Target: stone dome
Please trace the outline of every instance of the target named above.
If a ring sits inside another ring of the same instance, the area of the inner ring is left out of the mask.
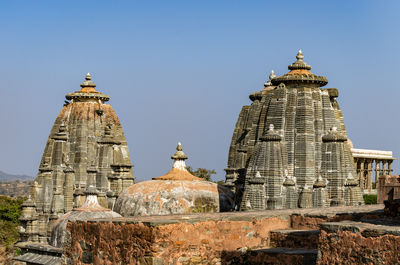
[[[82,221],[91,219],[102,218],[112,218],[121,217],[121,215],[99,205],[97,198],[97,191],[95,187],[91,186],[86,190],[86,199],[84,203],[80,208],[76,208],[60,217],[54,224],[52,229],[50,241],[50,245],[60,248],[64,246],[64,242],[69,239],[69,233],[66,228],[68,221]]]
[[[177,152],[171,157],[174,161],[173,167],[167,174],[149,181],[140,182],[131,186],[121,193],[115,204],[114,210],[125,217],[133,216],[164,215],[228,211],[232,210],[234,206],[234,195],[232,191],[223,186],[194,176],[187,171],[185,163],[186,155],[183,153],[181,144],[178,142]]]

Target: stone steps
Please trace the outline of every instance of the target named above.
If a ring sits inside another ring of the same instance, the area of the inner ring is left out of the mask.
[[[247,264],[267,264],[282,265],[286,264],[297,265],[307,265],[316,264],[317,261],[318,251],[317,249],[304,249],[282,248],[270,248],[266,249],[250,250],[247,254],[246,260]]]
[[[270,232],[270,248],[256,249],[247,250],[247,252],[242,256],[242,260],[237,263],[244,264],[266,264],[282,265],[286,264],[297,265],[309,265],[317,263],[318,253],[318,242],[320,230],[301,230],[287,229],[285,230],[275,230]]]
[[[293,230],[289,229],[287,230],[277,230],[271,231],[270,238],[270,244],[271,248],[282,248],[303,249],[318,249],[318,239],[320,232],[319,230]]]

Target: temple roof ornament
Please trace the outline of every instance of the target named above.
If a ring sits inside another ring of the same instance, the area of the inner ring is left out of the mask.
[[[111,98],[107,95],[103,94],[99,92],[95,89],[96,85],[92,80],[90,73],[88,73],[87,75],[86,73],[85,81],[79,86],[81,86],[81,90],[71,93],[66,94],[66,99],[70,100],[85,101],[89,101],[95,99],[95,100],[99,100],[104,102],[109,100]]]
[[[197,177],[191,174],[186,168],[185,160],[188,158],[182,150],[183,150],[181,143],[179,142],[176,148],[177,152],[173,155],[171,157],[174,161],[172,168],[168,173],[164,175],[159,177],[153,178],[153,180],[180,180],[199,181],[204,181],[204,179],[200,178]]]
[[[283,183],[284,186],[295,186],[296,184],[293,178],[294,177],[288,176],[286,176],[285,181]]]
[[[314,188],[325,188],[326,186],[326,184],[324,180],[320,174],[317,179],[313,185]]]
[[[264,83],[264,87],[267,87],[272,86],[271,80],[276,77],[274,70],[271,70],[270,74],[269,75],[269,79],[268,81]]]
[[[92,78],[90,73],[87,73],[85,79],[85,81],[80,85],[82,88],[89,87],[96,87],[96,83],[95,85],[93,81],[91,81]]]
[[[347,186],[351,186],[355,187],[358,186],[357,180],[355,179],[351,173],[349,173],[345,183],[344,185]]]
[[[290,72],[282,76],[272,78],[270,82],[274,85],[278,85],[283,82],[285,85],[292,84],[306,84],[319,87],[326,85],[329,81],[323,76],[318,76],[314,74],[310,71],[312,67],[303,61],[304,55],[300,49],[296,57],[297,60],[287,67],[290,71]]]
[[[264,133],[260,138],[261,141],[281,141],[281,136],[274,130],[274,126],[275,125],[271,124],[269,125],[269,129],[265,132]]]
[[[177,152],[173,155],[172,154],[171,159],[176,160],[174,161],[179,160],[186,160],[188,158],[182,150],[183,150],[182,146],[180,142],[178,142],[178,144],[176,148]]]
[[[331,127],[331,128],[327,134],[322,137],[322,141],[325,142],[343,142],[347,141],[347,137],[343,135],[337,131],[337,127]]]
[[[303,53],[302,52],[300,48],[296,56],[297,61],[288,66],[289,71],[290,70],[294,70],[301,69],[311,70],[312,67],[305,62],[303,61],[304,57]]]

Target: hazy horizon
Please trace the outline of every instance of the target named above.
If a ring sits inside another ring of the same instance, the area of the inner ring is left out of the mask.
[[[78,90],[87,72],[91,73],[98,91],[110,95],[110,102],[120,119],[129,147],[135,177],[141,181],[167,173],[172,165],[170,157],[175,151],[176,143],[180,141],[188,157],[187,164],[195,168],[216,169],[216,180],[224,179],[229,146],[236,121],[242,106],[250,104],[248,94],[262,89],[272,68],[278,76],[288,72],[287,66],[294,61],[298,50],[302,49],[306,62],[312,66],[313,73],[327,77],[329,82],[325,88],[336,87],[339,91],[338,101],[343,112],[348,135],[356,148],[386,150],[392,150],[395,157],[400,157],[400,143],[396,132],[400,129],[396,119],[398,112],[397,108],[400,92],[395,78],[398,74],[400,57],[398,49],[400,40],[397,30],[400,20],[397,13],[400,3],[396,1],[344,1],[327,2],[315,1],[300,2],[294,1],[270,2],[264,1],[209,1],[195,2],[173,1],[147,1],[142,3],[123,1],[103,1],[67,2],[41,1],[29,2],[12,1],[0,3],[0,25],[2,36],[0,59],[0,86],[2,97],[0,121],[2,125],[1,137],[0,170],[12,174],[24,174],[35,176],[50,130],[65,100],[65,94]],[[399,161],[394,161],[395,173],[399,173]]]

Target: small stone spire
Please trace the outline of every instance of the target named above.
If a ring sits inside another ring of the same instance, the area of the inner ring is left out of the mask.
[[[276,78],[275,72],[274,74],[274,70],[271,70],[271,73],[269,75],[269,79],[265,84],[264,82],[264,87],[272,86],[272,82],[271,81],[275,76]]]
[[[76,101],[80,102],[85,101],[97,101],[100,103],[102,103],[109,100],[110,98],[109,96],[101,93],[95,89],[96,85],[92,80],[92,76],[88,72],[86,76],[84,82],[80,84],[81,89],[72,93],[69,93],[65,96],[67,100],[71,100],[70,104]],[[96,112],[99,116],[103,115],[104,110],[98,109],[97,108]]]
[[[170,158],[174,160],[172,168],[168,173],[164,175],[159,177],[153,178],[153,180],[180,180],[199,181],[204,181],[204,179],[195,176],[190,173],[186,168],[185,160],[188,158],[182,150],[183,150],[181,143],[179,142],[176,148],[177,152],[173,155]]]
[[[344,185],[347,186],[358,186],[357,181],[353,176],[353,174],[349,172],[348,175],[348,176]]]
[[[329,82],[325,77],[321,76],[317,76],[310,71],[312,67],[303,60],[304,56],[301,50],[299,50],[296,56],[297,60],[288,66],[289,72],[283,76],[275,77],[271,80],[272,84],[277,86],[282,83],[287,86],[288,85],[298,85],[302,83],[305,83],[314,87],[320,87],[325,85]]]
[[[80,85],[82,88],[87,87],[96,87],[96,85],[92,82],[94,81],[91,81],[92,78],[90,73],[87,73],[85,79],[85,81]]]
[[[281,141],[281,137],[274,129],[274,125],[272,124],[270,124],[267,131],[266,130],[260,138],[261,141]]]
[[[313,187],[316,188],[325,188],[326,186],[326,184],[324,180],[323,180],[321,175],[320,174],[315,182],[314,181]]]
[[[80,208],[88,208],[96,210],[99,209],[103,209],[98,202],[97,194],[98,196],[98,191],[95,186],[91,185],[89,185],[84,192],[86,196],[85,202],[83,204]]]
[[[288,66],[288,69],[291,70],[297,70],[302,69],[311,70],[311,66],[307,64],[307,63],[303,61],[304,57],[303,53],[302,52],[300,48],[296,56],[297,61]]]
[[[301,49],[300,48],[297,54],[296,57],[298,60],[303,60],[304,58],[304,56]]]
[[[173,168],[179,169],[182,170],[187,171],[186,168],[185,160],[188,158],[182,150],[183,150],[182,146],[180,142],[178,142],[178,144],[176,148],[177,152],[173,155],[171,157],[174,161]]]

